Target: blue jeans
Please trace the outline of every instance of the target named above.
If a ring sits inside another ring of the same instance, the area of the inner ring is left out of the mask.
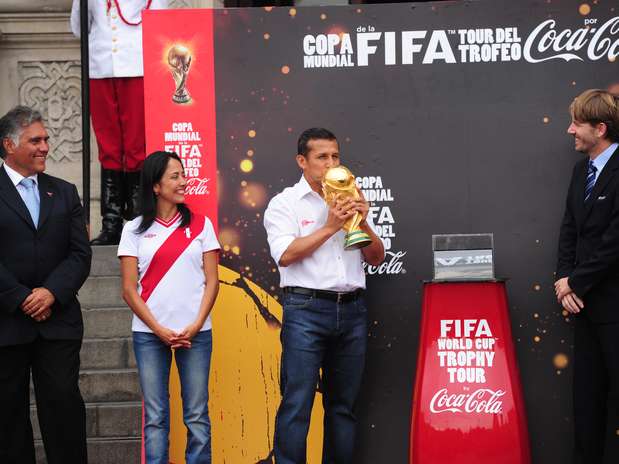
[[[306,464],[306,443],[313,401],[319,381],[319,372],[322,367],[322,389],[324,413],[324,429],[323,464],[352,464],[355,437],[356,421],[354,407],[361,383],[364,366],[367,341],[367,318],[366,309],[362,298],[345,303],[289,293],[284,298],[284,311],[281,335],[282,346],[281,375],[280,382],[282,397],[276,420],[274,444],[275,462],[279,464]]]
[[[143,332],[133,332],[133,343],[144,401],[145,415],[144,439],[147,464],[168,464],[170,419],[169,418],[169,377],[173,350],[167,346],[154,334]],[[191,349],[175,349],[175,357],[180,377],[184,422],[188,430],[186,457],[187,464],[211,464],[210,420],[208,414],[208,385],[210,362],[212,347],[212,334],[210,330],[199,332],[192,340]]]

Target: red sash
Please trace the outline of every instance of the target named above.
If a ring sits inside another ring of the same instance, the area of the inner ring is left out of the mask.
[[[205,222],[205,216],[193,215],[189,227],[178,227],[166,240],[159,248],[153,257],[148,268],[141,280],[142,289],[141,294],[142,299],[146,302],[151,295],[158,284],[179,257],[197,236],[202,232]]]

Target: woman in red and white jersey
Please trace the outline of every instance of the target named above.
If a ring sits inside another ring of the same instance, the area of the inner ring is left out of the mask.
[[[134,313],[132,327],[134,348],[144,400],[145,415],[144,428],[145,455],[147,464],[168,464],[169,432],[169,405],[168,388],[170,368],[173,350],[180,375],[184,422],[188,430],[188,437],[186,454],[187,464],[211,463],[210,421],[208,415],[208,382],[212,342],[210,313],[218,292],[217,254],[220,247],[210,220],[203,216],[191,213],[184,203],[186,182],[183,166],[177,154],[159,151],[147,156],[143,167],[141,189],[141,215],[126,224],[123,229],[118,251],[121,262],[123,297]]]

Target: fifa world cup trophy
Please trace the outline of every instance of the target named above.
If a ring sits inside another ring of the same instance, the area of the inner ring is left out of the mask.
[[[186,83],[192,59],[189,49],[181,45],[175,44],[177,45],[172,46],[168,52],[167,60],[176,86],[174,94],[172,98],[174,102],[183,104],[192,101],[186,87]]]
[[[359,199],[360,195],[356,187],[354,176],[345,166],[338,166],[329,169],[326,173],[322,183],[323,192],[325,201],[330,205],[334,204],[337,199],[345,199],[349,197],[355,200]],[[365,247],[371,243],[371,238],[367,233],[361,230],[359,226],[362,220],[362,216],[358,211],[353,216],[346,221],[342,228],[346,232],[344,249],[357,249]]]

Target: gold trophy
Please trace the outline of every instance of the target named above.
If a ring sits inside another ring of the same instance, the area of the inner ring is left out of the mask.
[[[350,198],[354,200],[361,198],[356,186],[353,174],[345,166],[336,166],[328,169],[322,183],[322,187],[325,201],[330,205],[334,204],[336,200]],[[362,216],[358,211],[353,216],[346,221],[342,228],[346,232],[345,239],[344,248],[348,250],[353,249],[359,249],[369,245],[372,241],[369,235],[365,232],[361,230],[359,226],[362,220]]]
[[[176,44],[169,49],[167,59],[176,87],[175,92],[172,98],[174,102],[183,104],[191,101],[191,98],[187,90],[186,85],[188,74],[192,59],[189,49],[181,45]]]

